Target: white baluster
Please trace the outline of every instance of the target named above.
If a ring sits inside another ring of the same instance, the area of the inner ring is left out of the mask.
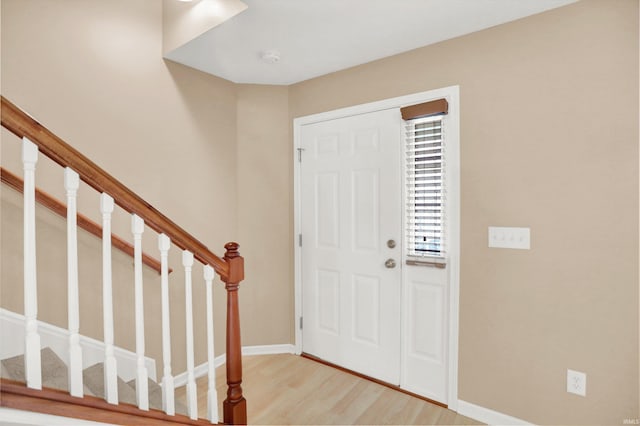
[[[26,138],[23,138],[22,149],[22,157],[24,173],[24,309],[26,334],[25,335],[25,377],[28,388],[41,389],[42,385],[40,347],[40,339],[37,322],[37,293],[36,260],[35,211],[35,168],[38,158],[38,147]]]
[[[136,396],[138,407],[142,410],[149,410],[148,393],[148,374],[145,362],[144,314],[143,295],[142,256],[142,234],[144,230],[144,220],[135,214],[132,217],[132,231],[134,238],[134,276],[135,298],[135,318],[136,340],[137,371],[136,380]]]
[[[161,298],[162,312],[163,360],[162,395],[162,405],[163,411],[169,415],[175,415],[174,392],[174,379],[172,375],[171,364],[170,314],[169,304],[168,269],[168,252],[170,248],[170,239],[164,234],[160,234],[158,238],[158,245],[161,256]]]
[[[64,173],[64,183],[66,191],[67,207],[67,264],[68,286],[68,318],[69,340],[69,366],[68,370],[69,384],[69,390],[71,395],[77,397],[83,397],[82,354],[82,350],[80,345],[79,324],[78,262],[77,241],[77,191],[79,187],[79,175],[74,171],[67,167]]]
[[[212,424],[218,423],[218,404],[215,378],[214,351],[214,335],[213,306],[212,283],[214,276],[214,269],[207,264],[204,268],[204,276],[206,288],[207,329],[208,372],[208,392],[207,396],[208,406],[208,418]]]
[[[105,400],[111,404],[118,404],[117,368],[117,364],[114,352],[114,327],[113,312],[112,289],[111,224],[111,215],[114,209],[114,199],[105,193],[101,193],[100,208],[102,215],[102,224],[103,276],[103,315],[105,352],[104,375],[104,390]]]
[[[191,419],[197,419],[197,401],[196,386],[194,372],[194,352],[193,319],[192,296],[192,280],[191,276],[192,266],[194,262],[194,255],[190,252],[184,249],[182,258],[182,262],[185,269],[185,276],[186,330],[187,369],[187,383],[186,387],[187,393],[187,404],[188,414]]]

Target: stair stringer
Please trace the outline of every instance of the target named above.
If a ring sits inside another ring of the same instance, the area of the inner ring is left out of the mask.
[[[94,421],[78,419],[71,419],[67,417],[53,415],[36,412],[0,407],[0,424],[4,424],[4,422],[13,425],[36,425],[59,426],[81,426],[104,425],[113,425],[110,423],[96,422]]]
[[[101,398],[86,396],[82,398],[77,398],[70,395],[65,391],[45,387],[41,390],[27,388],[24,383],[6,379],[0,379],[0,407],[23,411],[36,412],[79,419],[87,420],[109,424],[144,425],[192,425],[197,426],[211,424],[203,419],[193,420],[186,416],[179,414],[170,416],[159,410],[141,410],[132,404],[122,403],[117,405],[109,404]]]

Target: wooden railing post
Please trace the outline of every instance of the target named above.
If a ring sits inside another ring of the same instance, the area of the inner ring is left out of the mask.
[[[229,267],[227,277],[223,277],[227,294],[226,352],[227,396],[223,404],[223,419],[225,424],[247,424],[247,413],[246,402],[242,392],[242,362],[238,292],[239,284],[244,278],[244,260],[238,252],[239,245],[233,241],[225,245],[226,252],[224,258]]]

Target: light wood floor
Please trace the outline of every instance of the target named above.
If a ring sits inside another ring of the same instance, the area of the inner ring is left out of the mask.
[[[293,355],[262,355],[243,357],[243,388],[248,407],[249,424],[405,424],[462,425],[481,424],[454,412],[308,359]],[[203,378],[198,381],[198,409],[200,417],[205,418],[207,414],[206,399],[207,379]],[[216,370],[220,414],[226,390],[224,365]],[[186,404],[185,389],[180,387],[176,392],[176,399]]]

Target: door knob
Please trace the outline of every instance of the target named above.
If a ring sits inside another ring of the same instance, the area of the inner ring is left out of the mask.
[[[388,268],[395,268],[396,264],[395,260],[393,259],[387,259],[385,262],[385,267]]]

